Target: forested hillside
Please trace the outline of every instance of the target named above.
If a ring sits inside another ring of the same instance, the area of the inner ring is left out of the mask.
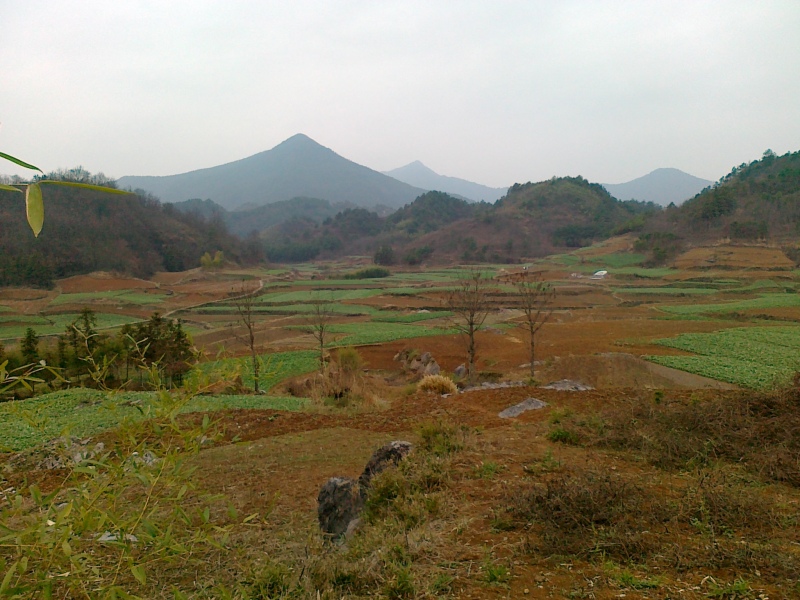
[[[638,250],[651,252],[653,264],[666,261],[688,245],[713,242],[722,239],[728,239],[732,242],[749,243],[764,241],[783,244],[795,255],[798,236],[800,236],[800,151],[779,156],[768,150],[761,159],[735,167],[715,185],[703,191],[679,207],[672,207],[640,224],[641,235],[638,245]]]
[[[24,203],[19,194],[0,191],[0,285],[30,285],[46,287],[52,285],[53,279],[100,270],[116,271],[143,277],[159,270],[179,271],[199,266],[199,259],[206,252],[213,253],[220,249],[233,260],[258,259],[258,248],[251,248],[249,254],[244,251],[242,242],[230,234],[221,220],[182,213],[152,198],[133,195],[112,195],[81,189],[48,186],[44,193],[45,221],[41,235],[35,239],[26,223]]]
[[[318,257],[333,257],[354,254],[374,254],[381,250],[381,262],[417,264],[423,260],[444,261],[455,260],[474,261],[515,262],[524,257],[542,256],[555,250],[579,247],[622,231],[648,214],[659,211],[656,205],[633,201],[621,202],[613,198],[600,186],[578,177],[554,179],[539,183],[517,184],[497,204],[469,203],[440,192],[428,192],[384,219],[364,209],[348,209],[318,225],[307,219],[294,219],[264,232],[269,260],[278,261],[308,260]]]

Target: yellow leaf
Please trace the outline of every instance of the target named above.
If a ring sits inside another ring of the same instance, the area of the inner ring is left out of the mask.
[[[40,186],[37,184],[29,184],[26,189],[26,209],[28,222],[35,236],[38,237],[43,225],[44,217],[44,211],[43,200]]]

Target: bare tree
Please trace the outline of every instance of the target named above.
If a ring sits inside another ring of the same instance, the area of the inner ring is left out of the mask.
[[[260,358],[257,351],[256,340],[256,324],[255,320],[254,307],[257,290],[248,290],[243,280],[240,289],[232,300],[236,309],[239,323],[246,329],[244,336],[236,335],[237,339],[241,341],[248,347],[251,358],[254,383],[254,393],[260,393]]]
[[[311,310],[305,318],[307,324],[306,329],[315,339],[318,343],[319,353],[320,373],[324,373],[325,363],[325,345],[330,331],[331,323],[334,313],[331,307],[331,302],[325,300],[321,296],[317,295],[310,302]]]
[[[543,281],[541,273],[526,273],[526,278],[515,283],[519,304],[524,313],[525,320],[523,324],[529,335],[530,367],[530,378],[534,379],[535,369],[535,336],[541,328],[550,318],[552,314],[552,305],[555,298],[555,292],[551,284]]]
[[[454,314],[453,320],[454,326],[463,337],[467,353],[467,373],[469,381],[474,381],[476,376],[475,368],[476,350],[476,334],[482,327],[490,311],[489,292],[490,279],[478,270],[472,269],[458,279],[456,288],[448,293],[445,302],[446,307]]]

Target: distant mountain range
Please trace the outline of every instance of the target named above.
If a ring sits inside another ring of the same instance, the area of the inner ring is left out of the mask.
[[[210,199],[229,210],[245,206],[258,206],[300,197],[325,199],[332,203],[345,202],[367,207],[382,205],[398,208],[412,201],[425,191],[348,160],[302,134],[297,134],[270,150],[227,164],[176,175],[157,177],[126,176],[118,179],[118,186],[123,189],[140,189],[155,195],[165,202],[179,202],[195,198]]]
[[[440,175],[419,161],[415,161],[407,165],[390,171],[385,171],[384,174],[408,184],[422,189],[440,191],[474,201],[484,201],[493,202],[506,194],[508,188],[493,188],[459,178]]]
[[[633,199],[643,201],[650,201],[663,206],[673,203],[677,205],[693,197],[707,187],[712,186],[713,182],[696,177],[674,168],[660,168],[646,175],[625,183],[615,184],[602,184],[612,196],[621,200]]]

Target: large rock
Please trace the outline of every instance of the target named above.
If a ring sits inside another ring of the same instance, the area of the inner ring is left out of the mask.
[[[350,535],[358,526],[360,514],[364,506],[372,478],[388,468],[396,466],[411,450],[411,443],[403,441],[393,441],[375,451],[365,467],[358,480],[346,477],[332,477],[322,487],[318,495],[318,519],[322,531],[335,536]]]
[[[346,532],[351,521],[357,519],[364,505],[364,496],[357,481],[351,478],[341,477],[332,477],[321,488],[318,497],[318,518],[320,526],[323,532],[337,536]]]
[[[372,477],[383,471],[388,467],[395,466],[411,451],[412,444],[405,441],[393,441],[374,452],[366,466],[358,481],[365,495],[370,484]]]

